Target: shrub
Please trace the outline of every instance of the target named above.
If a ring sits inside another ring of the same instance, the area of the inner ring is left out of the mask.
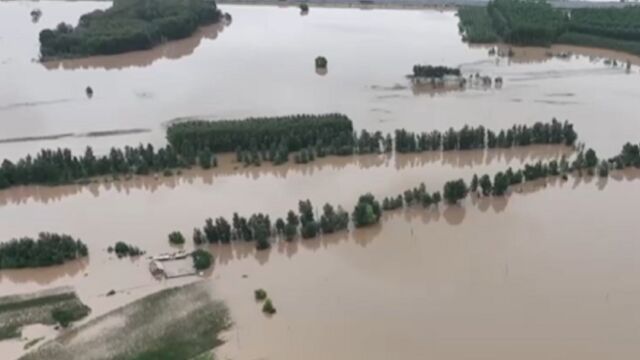
[[[266,299],[262,308],[262,311],[267,314],[272,315],[276,313],[276,309],[273,305],[271,300],[270,299]]]
[[[254,293],[255,299],[258,301],[262,301],[266,299],[267,297],[267,293],[265,290],[261,289],[258,289],[254,291]]]
[[[209,252],[201,249],[197,249],[191,254],[193,261],[193,265],[195,269],[199,271],[208,269],[211,265],[213,261],[213,255]]]
[[[177,232],[179,231],[175,231],[169,234],[169,241],[171,244],[180,245],[185,243],[185,239],[181,232]]]

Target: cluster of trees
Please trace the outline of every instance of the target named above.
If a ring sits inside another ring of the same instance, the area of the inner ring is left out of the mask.
[[[211,265],[213,261],[213,257],[211,253],[205,250],[197,249],[191,253],[191,256],[193,261],[193,265],[196,270],[200,271],[208,269]]]
[[[623,145],[623,146],[619,154],[609,160],[613,165],[616,169],[622,169],[626,167],[633,167],[640,168],[640,147],[636,144],[627,143]]]
[[[553,8],[547,1],[515,0],[491,0],[487,6],[488,13],[492,20],[494,30],[500,35],[502,39],[510,43],[529,45],[547,45],[552,43],[560,34],[566,30],[566,17],[560,10]]]
[[[452,68],[444,66],[418,65],[413,65],[413,77],[438,78],[442,78],[446,75],[461,76],[460,68]]]
[[[203,228],[194,228],[193,233],[193,240],[196,245],[207,243],[229,243],[233,241],[255,241],[257,250],[268,249],[271,244],[269,239],[275,236],[279,236],[289,241],[293,240],[298,234],[305,239],[313,238],[321,234],[329,234],[349,229],[349,214],[340,207],[335,208],[330,204],[324,204],[319,220],[317,218],[312,204],[309,200],[299,201],[297,213],[290,209],[285,218],[279,218],[273,223],[268,215],[259,213],[246,217],[234,213],[231,222],[222,217],[215,219],[210,218],[206,220]]]
[[[499,39],[493,27],[492,21],[489,15],[486,7],[476,6],[464,6],[459,9],[457,14],[460,20],[458,26],[464,42],[465,41],[472,43],[496,43]]]
[[[13,239],[4,243],[0,243],[0,269],[38,267],[42,267],[63,264],[64,262],[88,256],[88,247],[81,241],[75,239],[68,235],[43,232],[39,234],[37,239],[30,238],[26,237],[18,239]]]
[[[264,301],[263,308],[262,306],[262,311],[267,314],[272,315],[276,313],[276,309],[273,305],[271,299],[269,299],[266,291],[262,289],[256,289],[254,292],[255,301],[260,302]]]
[[[568,10],[555,9],[545,0],[491,0],[486,8],[471,6],[459,8],[458,15],[460,19],[459,28],[464,40],[473,43],[483,43],[501,41],[523,45],[548,45],[555,42],[608,48],[640,54],[640,6],[632,5],[618,8],[610,7],[579,8]]]
[[[276,117],[251,118],[242,120],[231,120],[209,121],[195,120],[173,124],[167,130],[167,140],[179,153],[188,156],[192,156],[206,149],[212,152],[244,152],[267,153],[271,159],[286,159],[290,152],[298,151],[304,148],[319,146],[325,148],[331,147],[338,149],[353,142],[353,125],[349,118],[341,114],[325,114],[323,115],[299,115]]]
[[[135,246],[125,243],[121,241],[117,241],[114,247],[109,246],[108,253],[115,252],[118,258],[129,256],[139,256],[144,255],[145,252]]]
[[[69,24],[61,23],[55,28],[42,30],[39,35],[41,56],[44,60],[54,58],[62,58],[122,53],[130,51],[148,49],[164,41],[188,37],[200,26],[217,22],[221,17],[221,13],[213,0],[116,0],[111,8],[104,10],[96,10],[81,17],[78,24],[75,28]]]
[[[395,150],[401,153],[444,150],[442,151],[490,148],[508,148],[516,146],[525,146],[535,144],[564,144],[570,146],[574,145],[577,138],[577,134],[570,123],[566,121],[562,123],[554,119],[549,123],[536,122],[533,126],[519,125],[506,130],[501,130],[497,134],[493,131],[487,130],[482,126],[474,127],[465,126],[459,130],[450,129],[443,133],[437,131],[417,133],[409,132],[403,129],[395,131]]]
[[[632,6],[634,5],[621,8],[579,8],[571,10],[570,16],[569,27],[570,31],[623,40],[634,41],[640,41],[640,6]]]
[[[187,156],[177,153],[170,145],[156,151],[152,145],[146,146],[131,147],[127,146],[123,149],[112,148],[108,154],[103,156],[96,156],[91,147],[87,147],[84,154],[80,156],[73,155],[70,149],[59,149],[55,150],[45,149],[41,150],[35,157],[29,156],[14,162],[5,159],[0,166],[0,189],[21,185],[39,184],[44,185],[55,185],[75,182],[93,177],[109,175],[117,176],[134,174],[141,175],[162,171],[171,173],[172,169],[187,167],[197,164],[205,168],[217,166],[217,160],[210,152],[202,151],[199,156]]]

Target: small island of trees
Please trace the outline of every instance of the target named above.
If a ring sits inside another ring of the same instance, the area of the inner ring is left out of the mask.
[[[66,262],[88,256],[88,247],[81,241],[75,239],[68,235],[43,232],[39,234],[37,239],[26,237],[18,239],[13,239],[7,242],[0,243],[0,269],[43,267],[62,264]]]
[[[413,77],[420,78],[436,78],[440,79],[447,75],[459,77],[461,73],[460,69],[456,68],[452,68],[444,66],[420,65],[414,65],[413,70]]]
[[[199,26],[217,22],[223,16],[213,0],[115,0],[112,7],[106,10],[96,10],[81,17],[78,24],[75,28],[69,24],[61,23],[55,28],[42,30],[39,34],[41,58],[44,60],[95,55],[106,55],[148,49],[166,40],[173,40],[187,37],[194,33]]]
[[[316,68],[322,69],[326,69],[328,64],[328,62],[326,58],[322,56],[318,56],[315,60],[315,64]]]

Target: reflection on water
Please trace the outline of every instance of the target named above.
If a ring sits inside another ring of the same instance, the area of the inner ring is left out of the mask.
[[[217,38],[227,25],[224,21],[215,24],[202,27],[195,32],[195,34],[187,38],[168,42],[148,50],[132,52],[120,55],[98,56],[94,56],[86,58],[54,61],[48,61],[41,64],[48,70],[64,70],[93,69],[118,70],[131,67],[146,67],[152,65],[156,60],[163,59],[175,60],[193,54],[195,50],[201,43],[203,39],[208,39],[212,40]]]
[[[26,269],[4,270],[0,271],[0,288],[4,282],[5,283],[19,284],[29,282],[34,282],[40,285],[47,285],[62,277],[74,277],[78,275],[83,274],[88,264],[89,260],[83,259],[85,260],[77,260],[68,262],[63,265],[44,268]]]
[[[640,65],[640,57],[626,53],[613,50],[583,47],[568,45],[553,45],[547,48],[543,47],[526,47],[514,46],[507,44],[471,44],[470,47],[475,48],[486,49],[491,56],[496,56],[496,60],[502,59],[515,64],[540,63],[555,60],[569,62],[576,59],[587,58],[590,62],[615,67],[625,68],[628,62],[635,65]]]
[[[134,190],[141,190],[153,193],[160,189],[175,189],[181,186],[187,186],[196,182],[215,187],[215,182],[222,178],[237,177],[254,180],[264,177],[280,179],[286,183],[287,177],[312,177],[318,173],[334,172],[342,174],[344,181],[347,177],[346,168],[362,172],[374,168],[386,171],[385,177],[394,177],[397,172],[408,168],[417,170],[430,168],[446,174],[446,167],[462,169],[469,173],[473,167],[494,166],[510,166],[517,167],[521,164],[560,158],[563,154],[567,156],[572,153],[572,149],[562,146],[535,145],[521,148],[438,152],[426,152],[418,154],[366,155],[321,158],[307,164],[287,164],[276,166],[266,163],[258,167],[253,166],[247,167],[235,161],[235,155],[227,154],[219,156],[219,167],[211,170],[194,169],[182,171],[181,175],[171,176],[136,176],[128,180],[113,181],[109,179],[102,179],[87,185],[69,185],[52,187],[46,186],[24,186],[0,191],[0,206],[27,204],[31,202],[44,203],[57,202],[65,198],[83,193],[88,193],[97,198],[103,193],[115,192],[126,194]]]

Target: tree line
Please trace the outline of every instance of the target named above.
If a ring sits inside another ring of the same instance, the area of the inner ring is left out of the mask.
[[[505,148],[535,144],[557,144],[574,145],[578,135],[569,122],[560,123],[555,118],[549,123],[538,122],[531,126],[519,125],[496,133],[481,126],[475,127],[465,126],[458,130],[451,128],[444,132],[437,131],[417,133],[409,132],[403,129],[396,131],[394,135],[361,130],[359,134],[354,132],[352,122],[345,115],[332,114],[328,115],[301,115],[286,117],[215,122],[193,121],[173,125],[166,131],[170,144],[156,150],[151,144],[134,147],[112,148],[107,155],[97,156],[91,147],[87,148],[83,155],[77,156],[68,149],[44,149],[34,156],[29,156],[14,162],[5,159],[0,166],[0,189],[21,185],[55,185],[86,181],[94,177],[107,176],[115,177],[159,173],[169,176],[176,170],[197,166],[206,169],[218,166],[218,161],[215,152],[235,151],[237,161],[249,165],[259,166],[263,162],[271,162],[277,165],[289,161],[293,152],[294,163],[307,163],[329,155],[375,154],[396,151],[400,153],[495,148]]]
[[[466,125],[457,131],[452,128],[443,133],[438,131],[415,133],[402,129],[395,132],[395,150],[401,153],[431,151],[440,151],[493,148],[507,148],[519,146],[526,146],[536,144],[563,144],[572,147],[577,139],[577,135],[572,124],[567,121],[561,123],[554,118],[550,123],[536,122],[533,126],[521,125],[514,125],[511,129],[501,130],[496,134],[493,130],[486,130],[483,126],[471,127]]]
[[[165,175],[171,175],[173,170],[198,165],[204,168],[217,167],[217,159],[211,152],[203,151],[197,156],[190,157],[177,153],[170,145],[157,150],[149,143],[147,146],[139,145],[138,147],[112,148],[108,155],[96,156],[91,147],[87,147],[83,155],[79,156],[73,155],[70,149],[59,149],[55,150],[43,149],[34,157],[28,156],[14,163],[5,159],[0,166],[0,190],[14,186],[36,184],[47,185],[56,185],[70,183],[99,176],[111,175],[115,176],[130,175],[144,175],[156,172],[165,172]]]
[[[116,54],[130,51],[148,49],[164,41],[188,37],[200,26],[216,22],[223,16],[213,0],[117,0],[112,7],[106,10],[97,10],[81,16],[77,27],[61,22],[56,28],[42,30],[39,35],[41,59],[78,57],[83,56]]]
[[[13,239],[7,242],[0,243],[0,269],[22,268],[33,267],[43,267],[62,264],[69,261],[88,256],[88,247],[81,241],[75,239],[68,235],[42,232],[36,239],[25,237],[18,239]]]
[[[475,173],[469,183],[462,179],[454,179],[446,182],[441,191],[428,191],[424,183],[395,196],[386,197],[380,202],[370,192],[360,196],[352,212],[348,213],[341,207],[326,203],[319,214],[309,199],[299,201],[298,211],[291,210],[283,217],[277,218],[273,224],[268,214],[259,213],[246,217],[234,213],[231,221],[222,217],[206,219],[204,227],[193,229],[193,240],[196,245],[211,243],[229,244],[233,241],[255,242],[257,249],[261,250],[270,248],[272,239],[277,238],[292,241],[297,237],[304,239],[311,239],[321,235],[349,230],[351,223],[355,229],[378,224],[384,211],[391,211],[411,206],[419,205],[425,208],[436,207],[443,201],[454,205],[471,194],[478,196],[503,196],[507,194],[510,187],[528,182],[553,176],[559,176],[566,180],[569,173],[595,175],[607,177],[611,168],[640,167],[640,145],[626,143],[620,153],[608,160],[600,159],[593,149],[580,149],[575,158],[571,162],[564,156],[557,160],[527,164],[520,169],[515,170],[510,167],[505,171],[500,171],[491,176],[487,174],[479,176]]]
[[[491,0],[486,7],[469,6],[460,8],[458,12],[460,32],[464,40],[473,43],[484,43],[500,41],[521,45],[549,45],[553,43],[561,43],[608,48],[640,54],[640,6],[632,5],[621,7],[602,7],[566,9],[553,8],[547,1],[513,0]]]

